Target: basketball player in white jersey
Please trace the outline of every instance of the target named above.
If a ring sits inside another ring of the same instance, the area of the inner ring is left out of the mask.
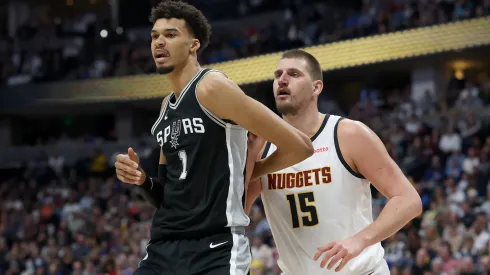
[[[321,67],[313,56],[301,50],[287,51],[281,58],[274,74],[274,95],[277,108],[284,120],[310,137],[315,149],[313,156],[295,165],[253,181],[248,188],[246,207],[248,212],[255,198],[261,193],[266,214],[279,254],[279,266],[285,275],[352,274],[356,275],[379,274],[390,274],[380,242],[394,234],[421,212],[422,208],[419,195],[387,152],[384,145],[374,132],[360,122],[342,118],[338,116],[319,113],[317,105],[318,98],[323,88]],[[389,200],[377,220],[373,222],[370,183]],[[261,158],[266,157],[275,151],[276,147],[268,142],[262,151]],[[256,136],[251,146],[264,146],[265,142]]]

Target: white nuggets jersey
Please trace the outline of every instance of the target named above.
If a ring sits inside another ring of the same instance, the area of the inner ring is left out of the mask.
[[[320,267],[322,257],[317,261],[313,260],[314,255],[319,247],[335,240],[339,241],[352,236],[373,222],[370,183],[361,175],[353,171],[344,160],[340,152],[336,131],[340,117],[327,114],[321,127],[312,139],[315,150],[311,157],[293,166],[261,178],[263,186],[262,198],[267,218],[270,225],[279,254],[279,266],[285,275],[353,274],[358,275],[376,274],[379,266],[384,264],[384,250],[379,243],[367,248],[357,257],[353,259],[339,272]],[[267,143],[263,156],[266,157],[277,149],[274,145]]]

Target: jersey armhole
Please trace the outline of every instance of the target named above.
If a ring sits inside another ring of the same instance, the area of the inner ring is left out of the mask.
[[[339,159],[342,164],[346,169],[349,172],[354,176],[361,179],[365,179],[365,177],[361,174],[354,171],[345,160],[342,154],[339,144],[337,130],[338,132],[338,125],[341,120],[345,118],[340,117],[342,118],[339,118],[335,125],[334,130],[334,140],[336,152]]]
[[[170,98],[173,94],[172,92],[171,94],[167,96],[169,99],[167,100],[166,101],[160,113],[158,118],[154,124],[151,129],[151,133],[153,136],[156,129],[160,123],[165,114],[170,100]]]
[[[270,149],[271,143],[269,142],[267,142],[261,157],[261,159],[265,159],[263,158],[267,157],[269,149]]]
[[[221,72],[216,70],[206,69],[206,70],[196,84],[195,89],[195,96],[198,103],[203,112],[213,121],[219,125],[224,128],[228,127],[235,128],[241,128],[240,126],[229,120],[224,120],[216,116],[204,107],[200,102],[198,98],[197,93],[198,89],[197,88],[199,83],[204,77],[207,73],[212,72],[218,72],[222,74],[226,77],[228,78],[229,77],[225,74]]]

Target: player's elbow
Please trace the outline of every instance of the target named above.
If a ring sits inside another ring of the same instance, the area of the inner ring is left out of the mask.
[[[305,151],[306,159],[314,154],[314,148],[311,140],[308,136],[304,135],[303,136],[303,140],[305,144]]]
[[[420,197],[420,196],[417,195],[416,199],[415,200],[415,206],[414,206],[416,210],[415,213],[416,211],[416,216],[418,216],[422,213],[423,209],[422,201]]]
[[[422,202],[420,195],[415,191],[416,192],[412,192],[408,197],[408,198],[410,202],[409,206],[413,217],[411,218],[414,218],[418,216],[422,213],[423,209]]]

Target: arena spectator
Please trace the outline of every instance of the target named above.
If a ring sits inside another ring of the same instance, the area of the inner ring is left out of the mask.
[[[232,1],[206,2],[190,0],[212,21],[227,20],[235,20],[240,29],[218,31],[214,33],[210,46],[200,55],[200,62],[204,64],[214,63],[272,52],[377,34],[489,15],[490,11],[488,0],[478,1],[461,0],[457,1],[418,2],[404,0],[389,4],[382,0],[362,1],[362,6],[355,7],[345,4],[309,0],[297,2],[293,1],[251,0],[240,1],[238,5],[231,5]],[[149,42],[131,38],[129,29],[119,34],[114,30],[109,30],[114,39],[103,38],[95,39],[96,31],[107,26],[104,14],[87,13],[75,18],[50,17],[50,9],[34,3],[25,23],[18,29],[15,37],[0,36],[0,85],[16,85],[25,83],[121,76],[150,73],[154,72],[154,66],[147,46]],[[237,16],[249,17],[279,11],[283,12],[283,17],[259,28],[254,26],[242,27]],[[474,85],[469,83],[467,89],[458,97],[458,106],[481,106],[481,102],[475,99]],[[420,106],[420,111],[426,112],[428,106]],[[41,24],[34,24],[32,18],[39,20]],[[219,5],[221,9],[214,9],[215,5]],[[434,102],[432,97],[427,102]]]
[[[490,211],[490,78],[479,81],[467,81],[462,90],[455,89],[454,98],[437,98],[429,92],[420,103],[409,100],[410,87],[401,87],[388,93],[371,89],[360,89],[361,100],[346,112],[350,118],[361,120],[379,134],[394,160],[400,165],[422,197],[424,213],[383,243],[392,274],[490,274],[490,234],[488,226]],[[116,152],[104,153],[98,149],[92,157],[69,164],[63,151],[51,151],[51,155],[44,154],[14,171],[0,183],[0,275],[13,274],[65,275],[72,274],[130,274],[146,254],[152,209],[131,187],[116,181],[110,162]],[[252,16],[279,8],[283,11],[283,21],[260,29],[251,26],[233,34],[219,33],[213,37],[213,43],[200,59],[204,63],[217,62],[291,48],[446,22],[490,14],[490,0],[474,1],[465,0],[428,2],[396,1],[388,5],[382,0],[365,1],[359,9],[346,9],[340,6],[331,9],[313,1],[304,1],[304,10],[300,13],[296,4],[284,4],[292,1],[251,1],[243,0],[235,7],[229,7],[232,14]],[[109,49],[95,47],[83,34],[94,28],[100,18],[96,15],[89,15],[78,20],[61,21],[61,31],[54,24],[24,25],[17,33],[17,37],[0,37],[0,81],[3,85],[118,76],[151,73],[153,69],[146,42],[130,41],[123,36],[121,40],[109,42]],[[251,268],[251,274],[279,275],[278,254],[261,203],[258,199],[251,212],[251,223],[248,229],[254,259]],[[373,192],[374,216],[378,214],[386,202],[380,193]],[[151,163],[152,145],[142,142],[142,163]],[[202,4],[202,8],[214,18],[224,18],[219,10],[208,4]],[[75,144],[76,140],[63,136],[49,144],[68,146]],[[80,139],[88,143],[104,145],[102,140],[88,135]],[[324,110],[339,110],[332,102],[323,101],[319,103]],[[327,12],[333,13],[331,17],[321,16]],[[437,103],[448,101],[447,107]],[[47,23],[54,19],[46,17]]]

